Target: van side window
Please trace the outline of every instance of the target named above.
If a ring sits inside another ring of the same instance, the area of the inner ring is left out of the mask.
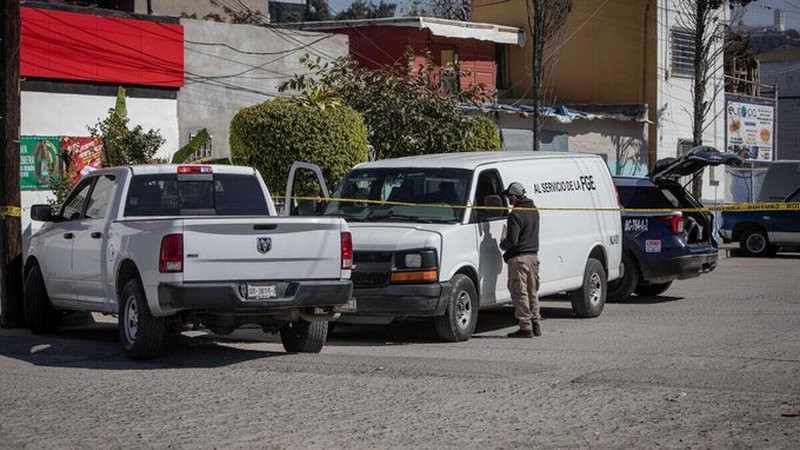
[[[485,170],[479,175],[476,188],[475,198],[473,203],[477,206],[485,206],[485,197],[489,195],[496,195],[501,196],[504,206],[507,206],[507,200],[500,195],[504,189],[502,181],[497,170],[492,169]],[[473,210],[473,213],[471,217],[471,222],[477,222],[481,210]],[[509,211],[503,211],[502,218],[507,217]]]

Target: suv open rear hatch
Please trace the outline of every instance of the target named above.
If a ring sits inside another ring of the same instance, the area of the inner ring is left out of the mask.
[[[678,158],[665,158],[658,161],[653,170],[648,176],[654,181],[670,180],[677,181],[680,177],[692,176],[708,166],[716,166],[723,165],[738,166],[743,163],[743,159],[737,155],[732,153],[723,153],[718,151],[712,147],[706,146],[698,146],[689,151],[686,155]]]

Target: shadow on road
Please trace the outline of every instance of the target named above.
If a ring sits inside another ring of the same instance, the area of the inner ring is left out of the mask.
[[[85,327],[66,328],[53,335],[34,335],[26,330],[5,330],[0,333],[0,356],[17,359],[39,366],[112,370],[150,370],[184,368],[210,368],[226,366],[260,358],[287,355],[286,353],[240,349],[219,344],[208,338],[175,337],[168,342],[163,355],[156,359],[148,361],[131,361],[122,354],[118,342],[117,328],[115,324],[104,323]]]
[[[642,296],[634,295],[623,301],[618,301],[614,303],[621,304],[656,304],[665,303],[683,300],[685,297],[665,296],[662,295],[658,296]]]

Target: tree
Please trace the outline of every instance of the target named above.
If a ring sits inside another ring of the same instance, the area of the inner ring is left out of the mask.
[[[453,20],[470,21],[471,8],[472,0],[429,0],[430,7],[429,11],[431,16]]]
[[[306,21],[326,21],[332,18],[328,0],[307,0],[307,5],[305,14],[303,20]]]
[[[500,148],[499,131],[496,126],[470,117],[459,106],[464,103],[480,104],[492,95],[480,84],[463,91],[445,92],[443,77],[439,76],[439,71],[428,58],[425,64],[414,67],[412,53],[407,53],[406,60],[393,66],[375,70],[360,68],[351,58],[341,58],[329,63],[320,63],[319,59],[302,58],[312,76],[298,75],[279,88],[283,91],[291,89],[300,91],[319,90],[340,98],[349,106],[363,115],[367,126],[369,142],[373,145],[372,159],[380,159],[423,154],[478,150],[496,150]]]
[[[539,151],[541,142],[541,128],[542,120],[541,109],[550,102],[546,84],[546,71],[551,70],[558,58],[561,47],[558,43],[558,38],[564,31],[567,18],[572,8],[572,0],[527,0],[528,27],[532,48],[530,96],[534,110],[532,115],[533,123],[533,151]]]
[[[745,6],[753,0],[678,0],[676,4],[678,24],[692,35],[693,51],[692,124],[693,131],[692,142],[693,146],[703,145],[703,136],[707,123],[708,116],[714,103],[707,98],[707,87],[717,71],[723,69],[716,64],[725,51],[725,37],[726,25],[721,19],[721,6],[728,4]],[[702,198],[702,171],[692,180],[692,194],[698,198]]]
[[[381,0],[376,4],[371,0],[355,0],[348,8],[335,16],[335,20],[347,20],[370,19],[393,17],[397,8],[397,4],[385,2]]]
[[[267,18],[261,11],[248,8],[245,4],[240,4],[235,8],[228,5],[217,0],[208,0],[211,5],[221,10],[221,12],[208,13],[199,19],[220,22],[239,24],[264,25],[267,21]],[[183,12],[180,17],[195,19],[199,18],[195,12],[190,14]]]

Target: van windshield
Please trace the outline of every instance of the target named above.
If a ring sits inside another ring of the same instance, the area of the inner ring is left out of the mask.
[[[324,214],[343,217],[347,220],[371,222],[386,221],[435,223],[460,222],[463,216],[472,172],[464,169],[414,168],[376,168],[352,170],[332,198],[342,198],[350,201],[331,201],[327,206]],[[359,198],[370,202],[358,202]],[[405,205],[399,203],[409,203],[414,205]],[[377,202],[388,202],[383,204]]]

